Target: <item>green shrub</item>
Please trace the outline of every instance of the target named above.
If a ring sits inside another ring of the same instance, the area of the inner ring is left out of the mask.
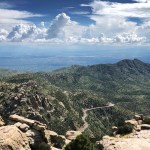
[[[51,150],[50,145],[44,142],[43,142],[39,144],[39,148],[37,149],[42,150]]]
[[[125,124],[125,125],[118,127],[117,135],[118,134],[128,134],[132,132],[133,128],[133,126],[129,124]]]
[[[83,135],[81,135],[79,136],[65,147],[65,150],[95,150],[94,145],[87,136]]]
[[[150,117],[144,117],[143,122],[143,123],[148,124],[150,124]]]
[[[104,148],[102,144],[98,144],[96,147],[96,150],[103,150]]]
[[[61,137],[59,136],[55,136],[57,137],[52,137],[51,140],[51,144],[52,142],[54,147],[62,149],[65,144],[65,140]]]

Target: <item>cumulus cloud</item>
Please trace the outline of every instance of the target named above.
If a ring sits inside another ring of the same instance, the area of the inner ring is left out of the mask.
[[[150,1],[137,0],[137,3],[125,3],[111,2],[99,0],[95,0],[88,5],[89,6],[92,8],[92,13],[93,14],[89,15],[89,18],[95,21],[95,24],[92,28],[93,35],[98,36],[99,33],[102,32],[110,36],[113,36],[118,33],[124,33],[122,32],[130,33],[132,30],[132,32],[136,32],[137,28],[138,27],[137,22],[133,21],[130,19],[131,17],[138,18],[142,20],[150,19]],[[83,7],[86,5],[82,5]]]
[[[43,22],[41,22],[40,26],[36,26],[35,24],[19,24],[13,27],[12,29],[5,37],[7,37],[7,41],[18,42],[25,42],[29,41],[40,42],[57,42],[57,43],[62,41],[62,39],[65,41],[69,40],[70,37],[71,39],[71,35],[74,39],[76,37],[74,32],[79,35],[80,32],[76,32],[78,30],[82,31],[81,30],[82,27],[78,29],[76,31],[72,30],[77,27],[78,28],[79,26],[77,23],[77,22],[72,21],[69,16],[68,16],[64,13],[60,13],[62,14],[58,14],[52,22],[51,22],[49,27],[45,27],[45,23]],[[1,33],[1,39],[6,39]]]
[[[45,37],[46,35],[46,31],[48,31],[44,28],[39,28],[35,25],[29,25],[19,24],[21,25],[16,25],[8,35],[7,37],[9,41],[19,42],[24,41],[33,41],[37,39],[41,39]]]
[[[0,3],[0,42],[6,41],[13,42],[30,42],[53,43],[64,43],[62,42],[71,43],[108,44],[119,44],[117,43],[125,44],[129,44],[146,43],[150,38],[150,0],[133,0],[133,3],[127,3],[111,2],[100,0],[94,0],[89,4],[82,4],[81,7],[86,7],[88,6],[92,8],[92,13],[88,14],[87,12],[72,12],[72,14],[77,15],[85,15],[96,22],[90,25],[82,25],[72,20],[67,14],[63,13],[59,14],[50,22],[41,22],[39,26],[33,23],[25,20],[31,17],[42,17],[42,14],[36,14],[26,11],[14,10],[12,5],[5,3]],[[130,18],[133,17],[141,19],[142,21],[141,25],[138,24]]]
[[[98,23],[94,25],[87,26],[83,26],[74,21],[70,20],[72,19],[64,13],[61,13],[56,16],[50,23],[49,27],[45,26],[45,22],[40,22],[42,23],[38,26],[34,24],[19,24],[14,26],[11,31],[6,30],[2,29],[0,31],[0,41],[19,42],[28,42],[49,43],[74,43],[95,44],[119,44],[117,43],[126,44],[133,44],[140,43],[148,41],[147,40],[145,36],[139,36],[137,32],[140,28],[144,28],[148,27],[148,23],[144,25],[137,28],[136,28],[135,32],[126,29],[127,28],[124,27],[128,25],[122,25],[119,30],[118,28],[113,34],[108,34],[108,32],[105,32],[103,24],[99,23]],[[112,26],[110,26],[110,33],[112,29],[112,27]],[[129,32],[122,32],[124,31],[128,30],[127,31]],[[114,28],[113,28],[114,31],[116,29]],[[119,24],[119,19],[118,22]]]
[[[0,30],[0,41],[6,41],[8,34],[9,34],[7,30],[1,29]]]
[[[99,37],[100,42],[103,43],[132,43],[134,44],[139,42],[140,43],[148,41],[148,38],[150,38],[150,28],[149,24],[150,16],[150,0],[133,0],[133,3],[126,3],[112,2],[100,0],[94,0],[88,5],[83,4],[80,6],[85,7],[90,6],[92,9],[92,14],[88,16],[91,19],[95,21],[95,24],[88,27],[85,32],[84,35],[87,37],[93,38]],[[138,23],[129,18],[137,18],[141,19],[141,25],[138,25]],[[101,34],[99,33],[103,33],[105,34],[101,36],[99,36]],[[105,36],[104,35],[107,35],[107,37]]]
[[[73,26],[78,23],[71,21],[70,17],[65,14],[66,13],[60,13],[62,14],[58,14],[56,17],[52,22],[47,32],[48,36],[47,38],[51,39],[52,38],[58,38],[62,36],[62,33],[65,26]]]
[[[121,43],[138,43],[145,42],[146,41],[146,37],[140,37],[135,33],[123,33],[121,34],[117,34],[114,38],[114,42]]]

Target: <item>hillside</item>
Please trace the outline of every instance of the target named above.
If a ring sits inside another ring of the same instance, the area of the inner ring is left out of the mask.
[[[12,76],[18,74],[19,74],[19,72],[15,70],[4,69],[0,69],[0,78]]]
[[[47,124],[50,129],[59,133],[62,134],[69,130],[79,130],[84,124],[83,116],[84,114],[84,110],[97,107],[106,107],[110,102],[114,104],[114,107],[102,109],[95,109],[89,112],[85,119],[88,123],[88,127],[84,132],[96,138],[99,138],[106,134],[111,134],[111,126],[121,124],[125,119],[129,119],[135,112],[144,114],[145,115],[150,114],[150,103],[149,99],[150,95],[150,65],[140,61],[140,60],[135,59],[133,60],[123,60],[115,64],[111,64],[101,65],[101,64],[89,66],[74,66],[54,71],[50,73],[29,73],[19,74],[3,78],[0,87],[0,113],[5,119],[7,121],[8,116],[15,113],[27,117],[31,119],[35,119]]]

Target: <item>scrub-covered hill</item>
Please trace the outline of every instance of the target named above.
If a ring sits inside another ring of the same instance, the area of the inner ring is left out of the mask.
[[[89,66],[73,66],[68,68],[64,68],[48,73],[27,73],[10,76],[2,79],[0,87],[0,114],[7,120],[8,115],[16,113],[32,119],[36,119],[47,124],[50,129],[62,134],[69,130],[78,130],[83,126],[86,120],[88,124],[88,128],[84,131],[92,136],[93,136],[98,138],[107,133],[107,134],[111,133],[111,126],[121,124],[125,119],[129,119],[136,112],[145,114],[150,114],[150,103],[149,99],[150,95],[150,65],[142,62],[139,60],[135,59],[133,60],[123,60],[115,64],[101,64]],[[96,107],[104,107],[101,109],[94,109],[88,112],[84,121],[83,117],[85,110]],[[112,107],[105,107],[111,103],[115,105]]]

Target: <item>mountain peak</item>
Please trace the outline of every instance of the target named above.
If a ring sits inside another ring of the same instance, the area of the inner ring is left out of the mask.
[[[132,59],[126,59],[122,60],[117,63],[119,65],[129,65],[134,64],[134,65],[138,64],[136,65],[141,64],[146,64],[140,60],[135,58],[136,59],[130,60]]]

